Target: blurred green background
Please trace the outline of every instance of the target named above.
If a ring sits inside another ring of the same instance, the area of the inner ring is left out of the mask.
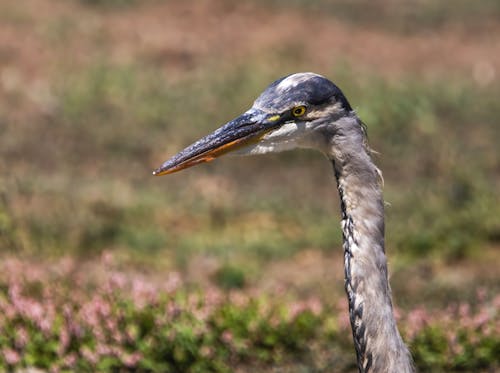
[[[369,142],[379,154],[374,157],[384,174],[387,206],[387,248],[396,303],[404,309],[421,302],[439,307],[451,300],[468,300],[481,285],[495,293],[500,289],[498,269],[500,258],[500,125],[500,43],[500,3],[494,0],[441,2],[427,1],[242,1],[35,0],[16,2],[0,1],[0,249],[3,257],[17,256],[34,261],[70,256],[84,262],[99,261],[103,252],[112,252],[122,266],[152,275],[178,269],[186,282],[202,287],[211,282],[223,287],[268,289],[281,286],[298,294],[317,294],[322,297],[343,296],[338,197],[330,165],[319,153],[300,151],[250,158],[229,157],[164,178],[151,177],[151,170],[186,145],[244,111],[270,82],[291,72],[312,71],[328,76],[341,88],[368,128]]]

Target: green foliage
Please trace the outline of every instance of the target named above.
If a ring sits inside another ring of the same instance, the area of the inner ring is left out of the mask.
[[[125,371],[148,372],[231,372],[236,367],[259,366],[259,371],[272,371],[272,367],[292,363],[297,366],[303,364],[320,369],[328,364],[324,359],[325,353],[335,364],[337,372],[351,371],[354,360],[354,354],[348,322],[334,315],[347,311],[322,304],[318,298],[300,301],[278,295],[268,294],[253,298],[242,292],[223,292],[211,287],[204,290],[187,290],[177,278],[166,287],[159,283],[146,282],[136,275],[116,270],[108,257],[102,272],[74,274],[74,263],[64,260],[57,262],[52,272],[42,265],[8,259],[9,265],[3,265],[0,280],[0,370],[13,370],[30,367],[48,370],[97,371],[104,372]],[[496,306],[500,300],[497,296],[492,299],[483,294],[475,306],[463,303],[456,307],[450,304],[446,309],[429,311],[420,307],[403,314],[399,324],[412,352],[419,371],[466,371],[493,370],[499,367],[500,338],[496,332],[500,315]]]
[[[244,272],[240,268],[230,265],[223,265],[215,274],[215,280],[218,285],[222,288],[227,289],[242,289],[245,285],[245,276]]]
[[[416,360],[419,361],[422,368],[427,370],[436,367],[442,368],[445,364],[446,360],[446,353],[448,346],[447,340],[444,335],[444,331],[438,328],[427,328],[414,342],[414,346],[412,350]]]
[[[497,355],[500,350],[500,342],[498,338],[494,336],[482,336],[480,332],[475,330],[468,330],[461,325],[457,325],[458,330],[453,331],[454,340],[450,341],[446,336],[447,330],[438,326],[431,326],[426,328],[414,339],[411,347],[413,356],[418,366],[421,371],[479,371],[500,364],[500,360]]]
[[[86,5],[94,7],[101,9],[117,9],[125,7],[129,7],[135,4],[137,2],[134,0],[78,0],[81,2]]]
[[[42,289],[45,295],[50,294],[50,301],[40,302],[37,298],[25,295],[24,287],[31,283],[11,283],[6,285],[11,289],[0,293],[0,308],[4,315],[0,324],[1,335],[0,340],[0,369],[10,369],[28,366],[49,369],[97,370],[104,372],[120,370],[130,371],[195,372],[230,372],[233,364],[240,362],[277,362],[289,354],[304,351],[308,341],[316,336],[321,319],[305,305],[292,314],[281,304],[264,297],[258,300],[252,300],[242,294],[236,294],[235,301],[226,300],[215,290],[210,290],[210,294],[177,292],[169,294],[156,289],[151,293],[143,293],[140,283],[115,281],[116,274],[111,274],[106,284],[97,284],[91,293],[74,292],[71,298],[64,299],[61,295],[71,288],[72,281],[65,283],[57,279],[61,286],[58,290]],[[44,279],[43,284],[51,282]]]
[[[0,246],[8,250],[14,250],[18,249],[17,236],[15,224],[10,209],[8,202],[7,195],[3,193],[0,189]],[[3,186],[0,183],[0,188]]]

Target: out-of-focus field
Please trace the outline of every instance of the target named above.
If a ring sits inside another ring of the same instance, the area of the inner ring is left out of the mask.
[[[164,178],[151,177],[151,170],[180,149],[242,112],[271,81],[295,71],[316,71],[337,82],[368,127],[369,140],[385,179],[387,248],[393,292],[402,330],[420,371],[497,371],[500,363],[500,193],[500,4],[495,0],[439,2],[427,1],[233,1],[31,0],[0,2],[0,370],[15,371],[34,366],[44,371],[331,372],[356,371],[344,297],[339,205],[331,167],[319,153],[301,151],[251,158],[229,157]]]

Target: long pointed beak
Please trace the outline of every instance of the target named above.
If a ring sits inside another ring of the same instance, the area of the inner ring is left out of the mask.
[[[224,125],[212,133],[195,142],[162,164],[160,167],[153,171],[153,175],[159,176],[173,173],[198,164],[211,161],[220,156],[249,144],[257,142],[266,133],[276,127],[276,119],[257,109],[251,109],[240,116]]]

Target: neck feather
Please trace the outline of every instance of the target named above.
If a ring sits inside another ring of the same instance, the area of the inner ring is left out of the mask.
[[[411,357],[398,332],[393,312],[384,245],[384,206],[381,187],[381,175],[369,156],[363,128],[359,120],[354,116],[335,122],[336,128],[328,132],[332,134],[328,142],[331,148],[328,154],[333,164],[341,202],[343,241],[345,272],[345,288],[348,299],[350,320],[360,373],[375,372],[396,372],[400,373],[413,372]]]

